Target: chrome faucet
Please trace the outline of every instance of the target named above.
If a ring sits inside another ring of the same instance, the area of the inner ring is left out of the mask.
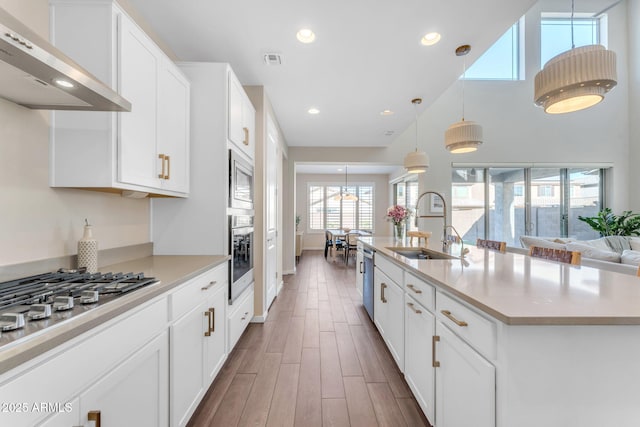
[[[460,258],[463,260],[465,253],[464,243],[460,235],[453,225],[447,224],[447,208],[446,201],[443,195],[435,191],[424,191],[417,199],[415,210],[416,215],[414,224],[418,228],[418,218],[435,218],[442,217],[439,215],[418,215],[419,202],[426,194],[435,194],[441,198],[443,205],[443,235],[442,240],[443,248],[443,252],[448,253],[451,242],[448,237],[447,232],[449,228],[454,231],[458,240],[461,244]]]

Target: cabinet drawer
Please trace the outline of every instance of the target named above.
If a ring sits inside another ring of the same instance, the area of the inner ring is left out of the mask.
[[[389,278],[393,280],[396,284],[401,285],[403,284],[403,269],[386,258],[382,255],[376,254],[374,260],[376,268],[377,267],[386,274]]]
[[[404,289],[406,293],[412,297],[427,309],[433,312],[435,305],[435,288],[422,279],[421,279],[405,271]]]
[[[172,321],[177,319],[189,311],[211,295],[212,295],[221,287],[227,287],[228,283],[227,264],[226,263],[216,267],[209,271],[188,281],[184,284],[176,291],[170,295],[171,319]]]
[[[251,286],[245,293],[245,295],[239,298],[230,309],[231,313],[229,317],[228,325],[229,329],[228,338],[229,342],[227,350],[229,354],[253,317],[254,311],[254,296],[253,287]]]
[[[466,341],[480,353],[489,359],[494,360],[496,356],[496,336],[497,332],[495,323],[477,313],[470,308],[445,294],[438,292],[436,296],[436,308],[438,320],[447,326],[456,334]]]

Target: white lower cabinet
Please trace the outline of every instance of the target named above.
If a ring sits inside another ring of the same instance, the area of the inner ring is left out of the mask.
[[[394,359],[400,370],[404,371],[404,311],[403,307],[404,297],[404,293],[402,289],[396,282],[391,279],[380,269],[376,266],[374,274],[374,322],[378,328]]]
[[[227,352],[230,353],[235,346],[238,340],[246,328],[253,317],[254,313],[254,293],[253,284],[251,284],[233,303],[229,308],[228,322],[228,335]]]
[[[171,426],[185,426],[226,359],[226,331],[225,324],[228,288],[226,263],[184,284],[171,295],[171,308],[173,321],[170,327],[170,379],[171,383],[170,400]]]
[[[439,321],[436,324],[436,334],[439,338],[436,347],[437,361],[439,365],[436,369],[436,399],[435,427],[456,427],[463,426],[486,427],[496,427],[496,396],[495,367]]]
[[[89,421],[95,421],[95,425],[118,426],[154,427],[168,425],[168,406],[167,402],[168,384],[168,338],[166,330],[137,352],[108,373],[86,391],[80,395],[79,403],[80,407],[81,425],[92,425]]]
[[[418,403],[426,416],[432,423],[435,419],[435,371],[433,367],[432,342],[435,331],[435,316],[422,306],[410,296],[405,296],[405,364],[404,371],[405,379],[412,391]]]

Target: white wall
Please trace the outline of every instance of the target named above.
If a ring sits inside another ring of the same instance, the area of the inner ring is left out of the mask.
[[[305,231],[303,249],[320,249],[324,248],[325,237],[323,232],[311,232],[308,230],[307,205],[307,187],[308,183],[329,183],[344,184],[344,175],[337,174],[333,175],[329,174],[296,174],[296,213],[301,216],[301,222],[299,226],[299,231]],[[374,226],[376,235],[392,235],[391,223],[388,223],[385,218],[386,210],[391,203],[389,196],[389,175],[351,175],[349,178],[349,184],[366,183],[374,183],[375,188],[374,197]]]
[[[70,189],[53,189],[48,187],[48,148],[50,112],[30,110],[0,99],[0,194],[2,198],[0,213],[0,266],[48,258],[75,254],[77,250],[77,240],[81,237],[85,217],[94,225],[94,237],[98,240],[100,249],[104,249],[149,242],[149,200],[124,199],[117,195]],[[48,40],[49,9],[47,0],[0,0],[1,6]],[[78,159],[78,161],[90,161],[90,159]]]
[[[640,76],[640,25],[638,21],[640,16],[640,1],[636,0],[628,0],[627,23],[627,27],[629,31],[628,51],[629,55],[629,118],[631,116],[629,132],[629,187],[631,190],[629,193],[629,204],[628,209],[636,211],[640,210],[640,178],[640,173],[638,173],[638,166],[640,163],[640,119]]]

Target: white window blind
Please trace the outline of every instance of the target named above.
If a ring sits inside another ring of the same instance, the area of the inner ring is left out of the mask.
[[[347,187],[336,185],[308,184],[308,221],[309,231],[317,231],[327,229],[347,228],[374,231],[373,209],[374,197],[374,184],[363,184],[351,185]],[[358,197],[358,201],[346,200],[339,196],[344,193],[349,193]]]

